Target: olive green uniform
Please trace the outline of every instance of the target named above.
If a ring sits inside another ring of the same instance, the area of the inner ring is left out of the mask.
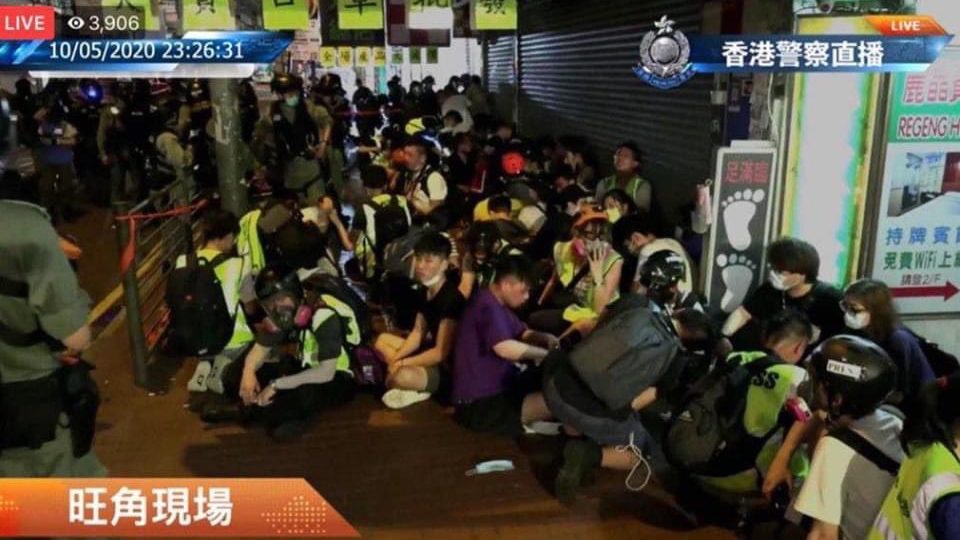
[[[28,203],[0,200],[0,277],[27,285],[26,298],[0,295],[0,322],[12,332],[30,334],[40,328],[55,340],[63,340],[84,326],[89,310],[89,297],[81,290],[74,274],[58,244],[58,238],[44,209]],[[57,428],[55,438],[36,449],[22,448],[6,448],[0,454],[0,477],[81,477],[104,476],[106,472],[92,451],[79,459],[73,456],[69,429]],[[27,347],[14,347],[0,340],[0,378],[4,384],[40,379],[53,373],[61,365],[47,344],[40,343]],[[61,426],[67,425],[66,416],[61,414]]]

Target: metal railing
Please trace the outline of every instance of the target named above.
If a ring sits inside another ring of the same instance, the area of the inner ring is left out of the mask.
[[[166,281],[169,274],[175,267],[178,256],[192,252],[199,243],[200,232],[197,214],[201,206],[199,194],[186,201],[174,195],[181,193],[179,184],[175,182],[162,191],[135,205],[122,202],[114,205],[117,235],[122,261],[123,255],[133,243],[132,258],[126,268],[121,268],[123,295],[135,385],[148,389],[151,383],[149,367],[165,335],[169,322],[169,311],[165,302]],[[177,201],[184,213],[169,215],[171,208],[158,208],[159,200]]]

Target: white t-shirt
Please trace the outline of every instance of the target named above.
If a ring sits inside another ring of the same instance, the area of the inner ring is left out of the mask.
[[[825,523],[840,526],[841,538],[860,540],[866,537],[895,478],[844,444],[829,435],[821,439],[815,451],[809,474],[795,503],[795,509],[800,513]],[[889,457],[899,462],[905,458],[899,442],[899,436],[902,429],[902,421],[891,413],[879,409],[872,414],[853,422],[850,427]]]
[[[444,116],[451,111],[456,111],[461,115],[463,122],[454,128],[451,133],[471,132],[474,122],[469,108],[471,104],[468,98],[464,95],[458,94],[448,98],[443,102],[441,111]]]
[[[436,171],[432,171],[429,175],[426,182],[429,193],[429,197],[423,189],[423,186],[418,185],[413,194],[414,199],[426,202],[433,201],[445,201],[448,194],[446,181],[442,174]]]

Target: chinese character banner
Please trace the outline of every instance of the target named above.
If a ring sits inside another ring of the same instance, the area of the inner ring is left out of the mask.
[[[698,35],[690,36],[690,63],[694,71],[700,73],[808,72],[890,72],[923,71],[935,61],[952,37],[947,35],[902,37],[898,36],[873,36],[857,34],[853,35],[724,35],[718,36]]]
[[[960,51],[948,50],[927,72],[915,74],[902,74],[894,77],[891,93],[881,200],[877,213],[877,227],[871,276],[886,283],[896,299],[899,312],[907,314],[960,313],[960,298],[957,287],[960,283]]]
[[[262,4],[263,8],[264,28],[271,30],[308,30],[310,26],[310,7],[307,0],[263,0]]]
[[[358,537],[358,532],[303,479],[0,479],[0,536],[8,537]]]

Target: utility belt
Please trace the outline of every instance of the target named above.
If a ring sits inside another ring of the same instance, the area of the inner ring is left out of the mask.
[[[38,449],[55,438],[58,427],[70,428],[73,455],[78,458],[87,454],[92,447],[94,437],[96,417],[100,402],[97,386],[90,373],[94,367],[81,359],[74,364],[63,366],[47,376],[34,380],[0,384],[0,455],[5,450],[19,448]],[[61,413],[67,417],[68,426],[60,425]]]

